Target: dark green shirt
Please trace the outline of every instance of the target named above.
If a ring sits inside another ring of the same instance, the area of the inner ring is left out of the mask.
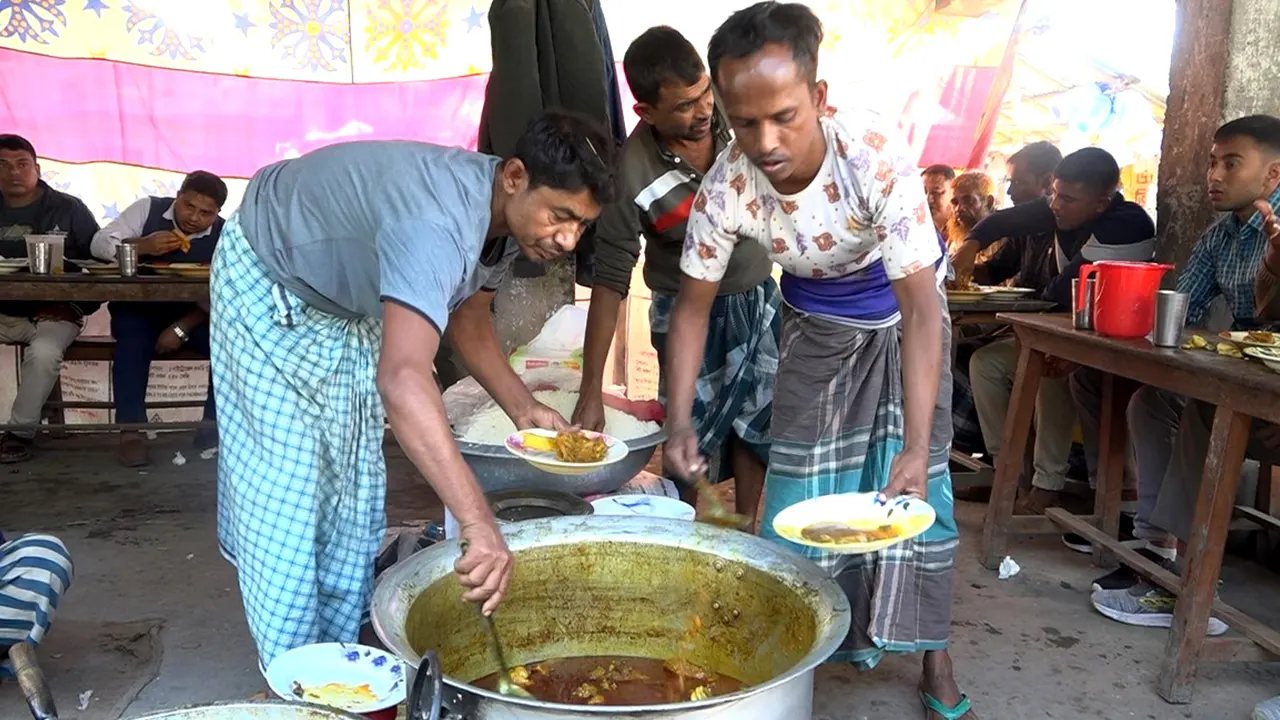
[[[623,145],[615,171],[618,188],[616,201],[604,209],[597,223],[594,282],[626,296],[630,288],[631,276],[641,251],[640,237],[644,238],[644,278],[647,286],[656,294],[677,295],[681,280],[680,260],[685,240],[687,218],[704,175],[659,143],[648,123],[640,122]],[[725,295],[748,291],[768,279],[772,265],[761,243],[745,242],[735,246],[726,273],[719,286],[719,294]],[[732,138],[720,118],[712,122],[718,156]]]

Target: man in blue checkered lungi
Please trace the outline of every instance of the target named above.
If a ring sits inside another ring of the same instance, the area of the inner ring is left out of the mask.
[[[458,149],[411,142],[357,142],[334,145],[262,169],[250,182],[240,209],[225,225],[212,267],[210,332],[219,430],[219,540],[224,554],[236,564],[248,622],[264,668],[281,652],[316,641],[355,642],[372,593],[374,560],[384,531],[385,465],[381,448],[387,419],[404,450],[453,513],[470,548],[455,566],[468,597],[492,613],[507,586],[512,560],[480,488],[456,448],[432,371],[432,359],[446,330],[455,353],[519,427],[563,428],[566,419],[535,400],[505,360],[490,317],[491,297],[516,254],[544,262],[572,249],[612,192],[611,141],[591,120],[550,112],[528,128],[507,160]]]

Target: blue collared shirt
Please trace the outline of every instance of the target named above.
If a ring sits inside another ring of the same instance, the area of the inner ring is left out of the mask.
[[[1254,285],[1259,265],[1263,260],[1268,242],[1262,232],[1261,214],[1256,212],[1244,223],[1233,213],[1228,213],[1206,231],[1196,244],[1178,280],[1177,291],[1189,294],[1186,324],[1190,326],[1203,326],[1211,302],[1219,295],[1223,296],[1233,317],[1232,329],[1251,329],[1261,326],[1255,315],[1254,298]],[[1272,208],[1280,212],[1280,186],[1267,199]]]

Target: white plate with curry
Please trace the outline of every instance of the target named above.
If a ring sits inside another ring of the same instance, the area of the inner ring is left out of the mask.
[[[601,433],[583,430],[575,430],[559,432],[552,430],[530,429],[516,432],[506,438],[505,447],[512,454],[539,469],[552,474],[571,476],[586,474],[624,459],[630,453],[627,445],[621,440]]]
[[[874,553],[920,535],[933,526],[937,514],[925,500],[906,496],[883,503],[875,492],[840,494],[813,498],[785,508],[773,519],[773,529],[779,536],[788,541],[838,554],[859,554]]]

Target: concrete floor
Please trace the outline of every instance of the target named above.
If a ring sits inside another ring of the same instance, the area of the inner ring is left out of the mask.
[[[155,467],[142,471],[120,469],[113,461],[113,441],[101,437],[46,441],[38,458],[26,465],[0,470],[0,525],[6,532],[47,531],[63,537],[75,556],[77,577],[59,617],[91,621],[123,621],[151,615],[166,618],[161,674],[138,696],[125,718],[177,705],[247,697],[262,688],[232,572],[215,549],[215,465],[186,452],[187,436],[170,436],[154,444]],[[1208,666],[1201,671],[1194,704],[1183,706],[1166,705],[1153,691],[1166,633],[1119,625],[1098,615],[1088,604],[1087,587],[1097,571],[1081,556],[1050,540],[1017,544],[1013,553],[1023,572],[1006,582],[976,563],[983,506],[962,503],[959,514],[964,538],[956,577],[953,650],[959,680],[983,718],[1017,720],[1036,718],[1164,719],[1169,718],[1247,718],[1255,702],[1280,692],[1280,665]],[[919,658],[897,656],[867,675],[839,666],[819,670],[814,718],[820,720],[923,718],[914,694]],[[1273,575],[1247,563],[1232,562],[1225,573],[1224,598],[1276,624],[1280,619],[1280,584]],[[438,501],[391,446],[389,520],[392,526],[441,515]],[[178,449],[190,458],[179,468],[169,461]],[[0,695],[18,692],[14,684],[0,686]]]

